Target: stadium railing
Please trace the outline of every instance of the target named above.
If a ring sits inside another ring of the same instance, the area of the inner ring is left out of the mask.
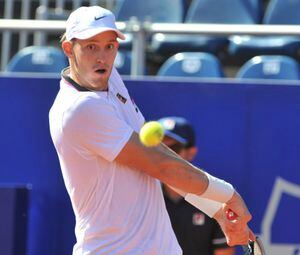
[[[63,13],[66,9],[75,9],[83,5],[100,5],[105,7],[109,9],[112,9],[116,0],[17,0],[19,1],[11,0],[0,0],[0,19],[20,19],[24,20],[33,19],[48,19],[46,12],[41,14],[40,9],[46,9],[46,11],[55,10],[55,13]],[[15,35],[9,29],[0,34],[1,58],[1,63],[0,70],[4,70],[5,66],[8,62],[12,52],[16,47],[20,50],[27,46],[31,46],[31,34],[28,33],[28,31],[17,31],[18,38],[17,41]],[[41,32],[34,34],[34,46],[36,36],[40,41],[44,39],[46,35]]]
[[[137,76],[142,75],[145,69],[145,57],[146,37],[152,34],[158,33],[177,34],[199,34],[219,36],[238,35],[259,35],[257,36],[274,35],[284,36],[289,35],[300,36],[300,25],[242,25],[220,24],[186,24],[180,23],[176,24],[172,23],[160,23],[140,22],[133,18],[130,22],[117,22],[117,26],[121,31],[134,34],[133,39],[131,76]],[[65,21],[49,20],[34,20],[12,19],[0,19],[0,32],[30,32],[43,31],[49,33],[62,33],[65,29]],[[7,64],[8,60],[2,58],[1,66],[2,72]]]

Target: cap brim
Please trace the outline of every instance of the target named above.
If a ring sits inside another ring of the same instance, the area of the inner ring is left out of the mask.
[[[168,130],[165,130],[165,135],[171,138],[184,145],[188,144],[187,143],[187,140]]]
[[[82,40],[91,38],[92,37],[97,35],[98,34],[103,33],[109,31],[113,31],[118,35],[116,36],[122,40],[125,40],[125,35],[118,30],[117,29],[109,28],[105,28],[101,27],[101,28],[88,29],[84,31],[78,33],[72,38],[82,39]]]

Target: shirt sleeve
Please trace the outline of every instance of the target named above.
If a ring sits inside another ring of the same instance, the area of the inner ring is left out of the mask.
[[[133,131],[133,129],[123,120],[119,117],[117,112],[113,105],[109,104],[105,99],[94,98],[92,96],[80,98],[63,114],[63,134],[76,150],[84,156],[98,155],[109,161],[113,161],[128,141]]]
[[[213,249],[226,248],[230,247],[227,244],[226,239],[221,229],[221,228],[217,222],[217,221],[214,220],[214,230],[212,240]]]

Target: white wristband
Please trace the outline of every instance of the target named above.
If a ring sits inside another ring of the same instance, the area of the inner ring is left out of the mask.
[[[234,190],[233,186],[229,183],[228,183],[223,180],[217,178],[205,172],[208,178],[209,182],[209,184],[207,188],[203,194],[201,194],[201,197],[216,201],[221,203],[225,203],[232,198],[233,194],[234,194]]]
[[[179,194],[185,198],[185,200],[212,218],[216,213],[222,206],[222,203],[217,202],[209,199],[203,198],[194,194],[188,193],[186,193],[178,189],[171,186],[168,186],[171,188]]]
[[[194,194],[189,193],[185,196],[185,200],[197,208],[202,211],[210,217],[212,218],[216,213],[222,207],[222,203],[218,202],[208,199],[198,196]]]

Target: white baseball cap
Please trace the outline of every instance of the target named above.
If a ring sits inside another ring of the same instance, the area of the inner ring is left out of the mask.
[[[115,31],[118,37],[124,41],[125,37],[117,28],[115,22],[115,18],[114,14],[110,11],[106,9],[99,6],[93,6],[87,7],[83,6],[85,7],[80,7],[71,13],[66,23],[66,39],[70,40],[74,38],[81,39],[87,39],[92,37],[100,33],[108,31]]]

